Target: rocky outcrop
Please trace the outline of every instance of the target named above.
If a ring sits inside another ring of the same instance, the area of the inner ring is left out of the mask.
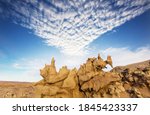
[[[77,69],[75,68],[71,70],[70,70],[66,68],[68,67],[64,66],[59,70],[59,72],[56,71],[55,62],[54,58],[52,58],[51,63],[50,65],[45,65],[45,66],[41,71],[40,69],[40,73],[43,78],[44,79],[40,81],[35,84],[35,85],[37,88],[37,95],[40,97],[67,97],[65,98],[74,97],[84,97],[84,96],[83,92],[80,92],[78,83],[79,85],[77,74]]]
[[[122,82],[124,87],[126,91],[129,95],[129,97],[150,97],[150,60],[142,62],[138,63],[132,64],[126,66],[122,66],[116,67],[110,71],[114,73],[119,73],[119,74],[121,77],[121,82]]]
[[[38,90],[37,91],[37,95],[39,95],[39,97],[120,97],[120,93],[125,92],[125,90],[122,83],[121,82],[121,76],[118,74],[111,72],[104,72],[103,69],[107,67],[106,66],[108,63],[113,68],[111,56],[108,56],[106,61],[103,60],[99,54],[97,58],[87,58],[89,59],[85,62],[87,63],[82,64],[78,70],[75,68],[71,70],[67,69],[66,65],[60,69],[58,73],[56,70],[55,63],[55,61],[53,57],[50,65],[45,65],[45,66],[40,72],[43,79],[35,84]]]

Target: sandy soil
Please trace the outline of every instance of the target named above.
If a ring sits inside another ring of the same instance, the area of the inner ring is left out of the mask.
[[[28,98],[35,97],[35,86],[34,88],[33,83],[25,82],[21,82],[5,81],[0,81],[0,98],[8,98],[12,97],[14,98],[18,97],[23,98]]]

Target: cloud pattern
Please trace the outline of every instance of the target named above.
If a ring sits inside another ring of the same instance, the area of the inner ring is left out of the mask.
[[[10,19],[15,23],[32,30],[34,34],[42,38],[48,45],[57,47],[64,53],[70,55],[76,55],[83,54],[87,47],[91,42],[99,37],[103,34],[121,25],[139,15],[143,13],[150,8],[150,0],[42,0],[0,0],[0,14],[2,14],[6,17]]]

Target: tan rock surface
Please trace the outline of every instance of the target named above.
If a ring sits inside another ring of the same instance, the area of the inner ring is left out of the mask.
[[[78,83],[77,78],[76,80],[77,76],[77,71],[78,70],[74,69],[70,71],[68,76],[63,82],[62,88],[63,87],[64,88],[75,89],[77,87]]]

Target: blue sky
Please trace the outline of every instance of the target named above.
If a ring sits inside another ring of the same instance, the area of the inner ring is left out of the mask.
[[[66,0],[50,1],[33,1],[27,0],[23,1],[15,0],[0,0],[0,80],[15,81],[36,81],[41,79],[39,73],[39,69],[43,67],[45,63],[50,63],[51,58],[55,57],[56,61],[57,69],[61,67],[62,65],[66,65],[70,68],[74,67],[78,67],[81,63],[85,62],[86,58],[96,56],[99,52],[104,59],[105,59],[107,55],[111,55],[114,61],[114,66],[123,65],[142,61],[150,59],[150,0],[112,0],[108,1],[102,0],[98,1],[82,0],[78,0],[74,2]]]

